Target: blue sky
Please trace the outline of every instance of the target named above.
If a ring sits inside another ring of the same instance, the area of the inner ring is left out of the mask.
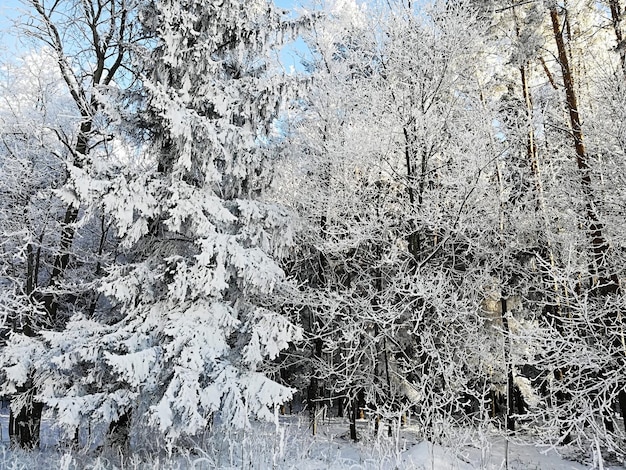
[[[0,11],[1,21],[6,21],[6,17],[11,14],[16,12],[22,5],[18,0],[3,0],[0,6]]]
[[[17,42],[14,37],[5,31],[11,26],[11,19],[15,19],[18,15],[19,10],[23,7],[18,0],[0,0],[0,50],[15,50],[17,47]]]

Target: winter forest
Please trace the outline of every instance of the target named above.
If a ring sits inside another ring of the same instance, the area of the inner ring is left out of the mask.
[[[352,449],[378,448],[379,460],[355,468],[530,468],[508,453],[521,444],[558,453],[570,460],[561,467],[540,463],[534,468],[619,468],[626,457],[626,23],[623,0],[313,0],[289,7],[266,0],[22,0],[11,31],[21,46],[0,53],[0,393],[6,408],[0,460],[33,467],[32,456],[52,447],[42,435],[54,431],[58,468],[342,468],[302,449],[321,440]],[[413,441],[433,446],[425,463],[402,461],[410,431]],[[486,459],[495,442],[505,447],[500,461]],[[293,463],[295,448],[309,465]],[[455,456],[437,461],[434,449]]]

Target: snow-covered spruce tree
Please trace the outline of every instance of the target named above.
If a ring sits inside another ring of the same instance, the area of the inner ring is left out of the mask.
[[[287,212],[259,198],[270,177],[271,152],[267,136],[281,101],[284,79],[266,72],[267,58],[281,26],[280,18],[268,1],[163,0],[148,3],[141,15],[144,27],[155,39],[154,50],[146,55],[142,108],[130,126],[140,125],[145,140],[139,151],[144,162],[140,170],[130,170],[113,181],[103,199],[104,210],[111,216],[125,251],[104,280],[102,290],[116,307],[116,314],[89,319],[78,314],[64,332],[45,335],[53,352],[51,363],[55,365],[45,393],[47,403],[55,407],[63,424],[73,428],[83,420],[109,424],[108,443],[125,447],[132,424],[153,425],[169,441],[206,430],[213,422],[236,427],[246,427],[249,418],[273,419],[275,406],[290,398],[291,390],[264,374],[263,361],[274,359],[289,342],[300,338],[300,330],[280,313],[280,298],[285,286],[283,273],[275,261],[292,243]]]

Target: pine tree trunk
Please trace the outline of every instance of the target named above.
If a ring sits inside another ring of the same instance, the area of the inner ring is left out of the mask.
[[[550,13],[566,95],[566,104],[568,109],[577,159],[577,165],[581,179],[581,184],[585,200],[585,206],[588,231],[591,243],[591,255],[590,272],[595,278],[592,282],[592,293],[603,296],[619,293],[619,280],[617,274],[607,266],[607,257],[609,246],[603,234],[604,227],[595,210],[596,202],[594,197],[588,157],[585,147],[576,93],[574,85],[574,79],[556,5],[550,7]],[[618,3],[611,1],[610,5],[617,36],[622,37],[619,25],[621,10]],[[608,321],[616,324],[621,323],[616,312],[610,310],[606,313]],[[626,407],[620,404],[620,409],[624,422],[626,422]],[[622,350],[622,346],[618,338],[614,338],[614,343],[617,350]],[[622,393],[623,387],[620,383],[618,395]]]
[[[604,228],[594,208],[595,206],[588,156],[585,147],[572,69],[571,69],[567,50],[556,7],[552,5],[550,12],[555,40],[557,46],[559,63],[561,68],[566,96],[566,104],[570,120],[578,170],[580,175],[582,188],[585,199],[585,207],[588,230],[591,243],[593,261],[590,266],[591,274],[597,276],[596,285],[600,293],[606,293],[615,292],[618,287],[617,275],[608,272],[606,265],[606,255],[609,246],[604,237],[603,232]]]
[[[612,24],[616,38],[616,48],[619,54],[621,67],[624,74],[626,77],[626,45],[624,42],[623,34],[621,25],[622,11],[619,0],[609,0],[609,6],[611,13]]]

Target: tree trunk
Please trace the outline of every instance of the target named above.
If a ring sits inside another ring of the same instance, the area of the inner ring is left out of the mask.
[[[626,77],[626,45],[624,41],[621,25],[622,10],[618,0],[609,0],[609,6],[611,13],[612,24],[616,38],[616,48],[619,54],[621,67],[624,74]]]
[[[309,409],[312,430],[312,434],[316,436],[318,422],[317,418],[318,406],[318,399],[320,395],[318,379],[317,380],[315,367],[313,367],[311,376],[307,392],[307,405]],[[316,338],[314,342],[313,361],[321,361],[322,356],[323,344],[322,340],[320,338]],[[311,312],[311,328],[315,323],[314,316]]]
[[[309,413],[311,424],[312,434],[315,435],[317,434],[317,409],[318,387],[318,381],[315,375],[315,371],[313,371],[313,375],[311,376],[307,392],[307,405],[309,409]]]
[[[32,401],[15,414],[11,408],[9,419],[9,431],[10,441],[12,446],[30,450],[38,448],[40,443],[40,428],[43,409],[43,403]]]
[[[624,418],[626,415],[626,390],[623,389],[619,391],[618,396],[618,400],[621,416],[622,414],[623,421],[623,425],[626,432],[626,419]]]
[[[506,412],[505,417],[507,430],[513,432],[515,431],[515,419],[514,415],[515,405],[514,380],[513,375],[513,368],[511,363],[510,344],[510,337],[507,313],[507,299],[501,296],[501,314],[504,336],[504,358],[507,377],[506,398]]]
[[[415,191],[413,186],[415,179],[415,173],[412,161],[412,143],[409,134],[409,132],[405,126],[403,130],[405,141],[405,145],[404,149],[405,153],[405,160],[407,176],[407,188],[411,210],[415,210]],[[419,231],[415,225],[414,221],[411,221],[410,232],[407,238],[408,250],[415,260],[418,260],[421,250],[421,240]]]
[[[337,417],[342,418],[344,417],[344,398],[341,396],[337,398]]]
[[[106,447],[124,455],[129,453],[130,447],[130,435],[131,413],[130,411],[126,411],[118,417],[118,419],[110,423],[105,442]]]
[[[359,398],[357,393],[351,403],[350,410],[350,439],[357,443],[358,440],[356,422],[359,417]]]

